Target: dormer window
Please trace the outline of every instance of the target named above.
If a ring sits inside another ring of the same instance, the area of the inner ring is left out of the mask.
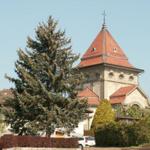
[[[113,52],[117,53],[115,52],[117,52],[117,48],[115,46],[113,49]]]
[[[96,51],[96,48],[94,47],[93,46],[92,51]]]

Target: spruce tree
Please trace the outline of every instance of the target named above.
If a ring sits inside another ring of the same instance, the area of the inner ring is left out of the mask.
[[[87,107],[87,102],[84,100],[79,100],[77,97],[77,89],[81,83],[82,79],[82,75],[77,68],[72,67],[74,63],[79,57],[73,53],[72,54],[72,49],[70,44],[71,40],[65,37],[65,31],[58,30],[58,23],[50,16],[47,23],[43,23],[38,26],[35,32],[35,39],[28,37],[27,41],[27,45],[25,50],[19,49],[18,54],[19,58],[15,64],[15,71],[17,75],[17,78],[6,76],[14,84],[14,88],[12,90],[14,97],[7,99],[4,105],[4,113],[6,118],[6,122],[11,125],[12,131],[20,135],[36,135],[45,133],[49,136],[53,133],[56,128],[65,128],[67,132],[72,131],[76,126],[77,128],[79,122],[85,118],[85,114]]]

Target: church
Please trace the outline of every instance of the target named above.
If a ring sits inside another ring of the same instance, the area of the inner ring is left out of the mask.
[[[112,36],[108,30],[104,20],[101,30],[91,44],[82,57],[80,62],[78,66],[79,70],[85,75],[85,80],[81,91],[79,91],[78,96],[80,98],[86,97],[89,105],[89,109],[93,112],[89,114],[89,118],[82,123],[81,123],[84,129],[82,130],[89,130],[90,128],[95,111],[101,100],[105,99],[109,100],[112,106],[115,107],[119,105],[130,106],[137,106],[141,108],[145,108],[149,107],[149,102],[148,98],[139,85],[139,76],[144,70],[134,67],[129,61],[123,50]]]

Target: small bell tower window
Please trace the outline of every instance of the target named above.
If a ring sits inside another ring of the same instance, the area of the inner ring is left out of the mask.
[[[130,81],[134,80],[134,77],[131,75],[129,78]]]
[[[113,71],[110,71],[109,73],[109,77],[112,78],[114,75]]]
[[[93,46],[92,51],[96,51],[96,48],[94,47]]]
[[[115,53],[117,52],[117,48],[115,46],[113,49],[114,54]]]

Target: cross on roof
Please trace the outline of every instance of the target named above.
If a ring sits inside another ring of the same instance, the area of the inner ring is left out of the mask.
[[[106,16],[105,9],[103,13],[102,12],[103,18],[103,25],[105,25],[105,18]]]

